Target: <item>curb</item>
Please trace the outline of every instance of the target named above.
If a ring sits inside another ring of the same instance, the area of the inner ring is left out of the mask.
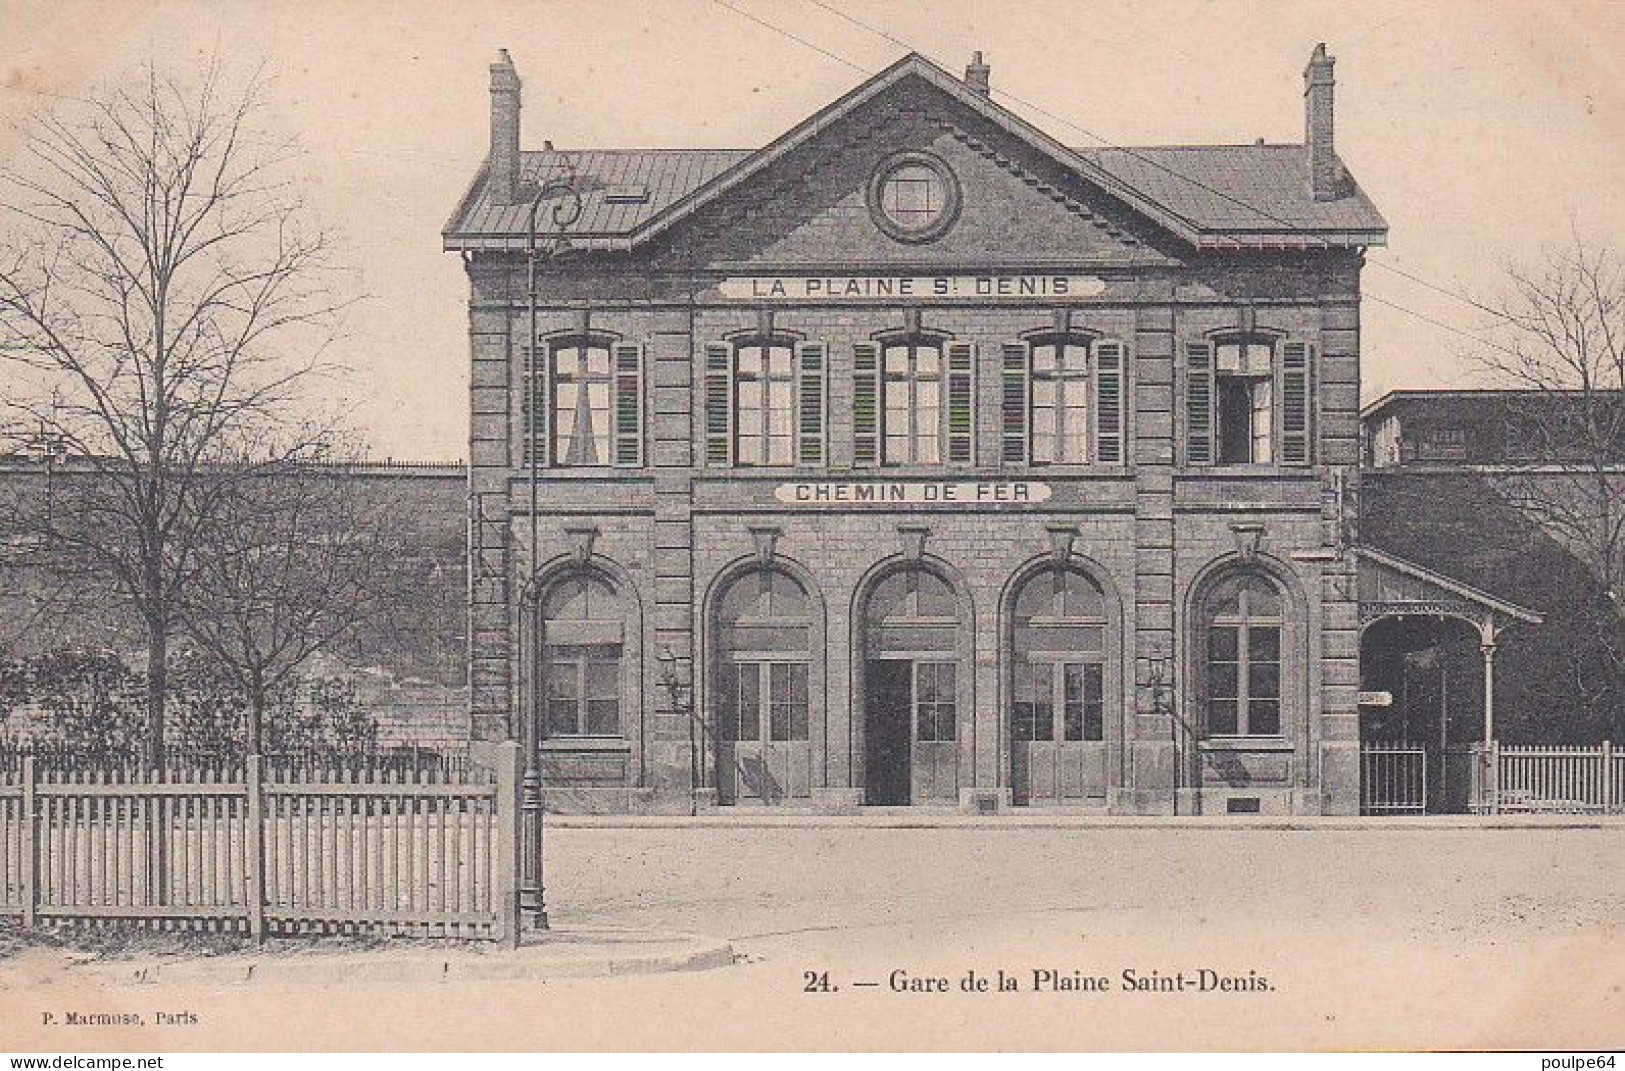
[[[138,986],[198,983],[225,985],[333,984],[350,982],[441,983],[460,981],[540,980],[710,970],[735,964],[735,951],[729,942],[695,935],[626,930],[581,929],[552,932],[556,938],[510,951],[496,946],[440,950],[418,947],[409,952],[390,950],[296,950],[284,955],[249,952],[199,957],[171,957],[74,963],[71,971]],[[627,945],[626,951],[605,953],[604,946]],[[570,941],[580,942],[585,951],[566,951]]]
[[[982,816],[939,814],[833,816],[816,814],[665,816],[629,815],[549,815],[546,820],[548,830],[595,829],[877,829],[1130,830],[1366,831],[1491,830],[1537,829],[1552,830],[1625,829],[1625,815],[1514,815],[1482,816],[1460,815],[1358,817],[1282,816],[1278,817],[1198,816],[1012,815]]]

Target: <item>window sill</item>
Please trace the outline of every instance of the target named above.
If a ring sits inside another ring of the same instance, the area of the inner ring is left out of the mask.
[[[630,752],[631,742],[622,737],[597,737],[583,736],[579,737],[559,736],[542,741],[541,749],[544,753],[555,752]]]
[[[1295,750],[1295,744],[1281,736],[1261,736],[1255,737],[1233,736],[1207,738],[1197,742],[1198,750],[1211,751],[1260,751],[1287,752]]]
[[[1184,465],[1177,473],[1182,478],[1190,479],[1213,478],[1224,479],[1247,478],[1263,476],[1278,477],[1288,476],[1309,479],[1315,477],[1315,465],[1284,465],[1275,463],[1261,464],[1197,465]]]

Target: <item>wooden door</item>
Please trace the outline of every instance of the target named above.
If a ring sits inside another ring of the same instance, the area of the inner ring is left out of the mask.
[[[956,664],[951,661],[922,660],[913,663],[913,768],[912,785],[914,801],[920,803],[958,800],[958,716]]]
[[[910,745],[913,699],[913,663],[905,660],[875,659],[865,663],[865,802],[870,805],[906,805],[911,802],[912,749]]]
[[[727,804],[773,804],[810,796],[810,770],[808,664],[780,659],[740,660],[728,662],[722,675],[722,719],[717,751],[717,778],[720,802]]]
[[[1075,803],[1105,799],[1104,668],[1098,661],[1033,660],[1017,665],[1013,687],[1011,777],[1013,800],[1017,805]]]

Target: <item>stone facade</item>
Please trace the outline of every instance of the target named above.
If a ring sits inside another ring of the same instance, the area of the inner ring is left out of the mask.
[[[1352,813],[1358,810],[1358,638],[1354,564],[1343,542],[1359,470],[1359,244],[1300,235],[1268,243],[1194,242],[1079,171],[978,92],[914,56],[765,151],[618,237],[580,230],[569,253],[541,260],[532,301],[523,246],[475,222],[485,173],[447,231],[447,247],[465,250],[471,290],[470,683],[475,735],[524,738],[533,717],[550,808],[685,813],[693,806],[777,804],[840,811],[880,802],[986,809],[1051,806],[1107,813]],[[821,348],[822,372],[787,389],[824,395],[810,433],[797,407],[795,456],[780,464],[742,465],[741,366],[711,360],[763,341]],[[1212,599],[1235,578],[1255,578],[1273,601],[1263,626],[1280,650],[1248,670],[1254,732],[1217,730],[1207,719],[1223,697]],[[1061,338],[1088,350],[1089,442],[1067,463],[1032,463],[1037,373],[1009,361]],[[613,381],[616,464],[582,464],[555,433],[533,465],[525,450],[528,393],[553,422],[599,419],[593,401],[562,403],[577,345],[626,358],[629,379]],[[1206,361],[1230,338],[1268,350],[1250,460],[1219,457],[1203,429],[1224,418]],[[875,215],[888,170],[917,157],[947,170],[957,213],[940,237],[901,241]],[[857,363],[868,346],[926,345],[938,390],[907,417]],[[1050,650],[1018,608],[1036,584],[1077,585],[1090,608],[1082,618],[1048,623],[1089,648]],[[899,463],[879,424],[930,421],[943,458]],[[727,608],[739,585],[770,586],[783,576],[790,608],[741,625]],[[889,577],[922,606],[941,587],[935,615],[889,618]],[[912,294],[848,299],[831,290],[907,277]],[[795,654],[775,660],[747,650],[771,626]],[[832,497],[899,494],[906,500],[795,502],[820,484]],[[888,703],[902,703],[907,741],[887,747]],[[527,379],[527,336],[547,358],[545,378]],[[571,583],[587,602],[553,611]],[[602,191],[608,178],[578,173],[578,188]],[[799,288],[803,301],[772,294],[774,280]],[[1280,366],[1303,353],[1302,379]]]

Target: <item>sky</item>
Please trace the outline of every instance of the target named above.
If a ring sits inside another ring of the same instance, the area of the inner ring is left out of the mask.
[[[488,141],[488,66],[500,46],[509,49],[524,80],[524,146],[757,148],[912,48],[957,72],[978,48],[991,66],[995,97],[1064,142],[1081,146],[1302,140],[1302,68],[1319,40],[1336,56],[1338,152],[1390,223],[1389,246],[1371,251],[1364,279],[1364,393],[1482,383],[1471,355],[1494,321],[1463,299],[1494,299],[1508,263],[1526,263],[1579,230],[1596,242],[1625,249],[1625,1],[1532,3],[1098,2],[1091,0],[547,0],[536,2],[103,2],[0,0],[0,159],[13,152],[30,113],[124,76],[152,55],[185,66],[218,52],[239,72],[264,62],[274,76],[262,120],[272,133],[299,136],[314,207],[338,232],[364,298],[350,314],[334,355],[352,371],[348,408],[376,457],[450,462],[466,456],[466,283],[457,256],[440,251],[440,229],[485,155]]]

